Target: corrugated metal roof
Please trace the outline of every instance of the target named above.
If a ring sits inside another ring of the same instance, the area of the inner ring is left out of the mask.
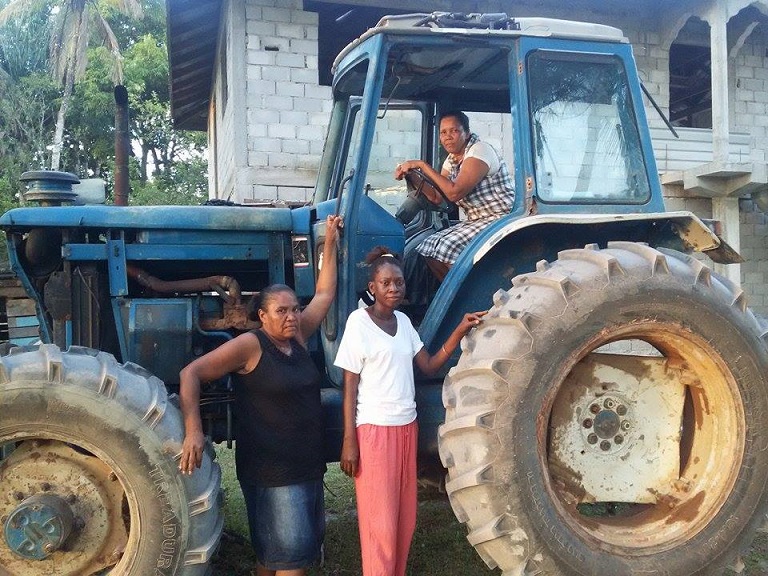
[[[170,76],[171,113],[176,128],[207,131],[207,119],[219,31],[222,0],[167,0],[166,4],[168,45]]]

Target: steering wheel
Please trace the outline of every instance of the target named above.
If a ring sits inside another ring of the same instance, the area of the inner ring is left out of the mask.
[[[419,211],[424,210],[442,213],[448,213],[451,209],[451,202],[436,183],[429,176],[419,169],[412,169],[407,172],[404,177],[407,185],[408,194],[405,200],[398,209],[395,216],[403,225],[407,225],[415,218]],[[434,203],[425,195],[425,189],[432,196],[438,195],[441,199],[438,205]]]

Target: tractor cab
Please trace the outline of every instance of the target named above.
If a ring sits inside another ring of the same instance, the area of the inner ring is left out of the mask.
[[[330,205],[345,217],[348,247],[347,272],[351,281],[341,283],[339,314],[343,317],[356,307],[368,281],[361,263],[372,246],[383,244],[406,257],[427,237],[464,216],[426,202],[415,202],[419,188],[394,179],[396,164],[411,159],[423,160],[439,171],[447,154],[439,144],[439,118],[443,112],[459,110],[469,115],[471,131],[493,146],[505,161],[514,180],[515,198],[511,212],[479,234],[463,253],[443,284],[452,294],[461,288],[461,277],[477,264],[475,256],[500,232],[522,218],[540,215],[574,215],[658,213],[664,209],[631,48],[621,31],[609,26],[535,18],[509,18],[505,15],[434,14],[386,17],[344,50],[334,62],[334,105],[314,203]],[[514,273],[532,268],[536,261],[566,246],[565,240],[554,240],[548,250],[532,250],[515,269],[499,267],[491,272],[500,286],[508,283]],[[438,325],[446,315],[426,313],[423,337],[448,330]],[[491,304],[486,296],[469,295],[464,305],[482,310]]]

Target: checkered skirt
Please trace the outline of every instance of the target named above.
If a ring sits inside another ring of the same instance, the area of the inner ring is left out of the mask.
[[[453,265],[461,252],[474,237],[492,222],[510,212],[514,204],[514,185],[504,160],[500,160],[500,169],[492,176],[483,178],[468,195],[457,203],[467,215],[468,219],[429,236],[417,247],[417,251],[424,256],[435,259],[448,264]],[[455,181],[458,176],[461,163],[453,162],[451,156],[448,157],[449,180]],[[478,141],[477,135],[473,134],[465,150],[467,150]]]
[[[417,246],[417,251],[424,256],[431,258],[453,265],[461,252],[478,233],[498,218],[498,215],[481,220],[463,221],[429,236]]]

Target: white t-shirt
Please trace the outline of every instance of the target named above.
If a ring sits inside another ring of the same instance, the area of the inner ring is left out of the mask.
[[[418,334],[405,314],[395,311],[397,322],[397,333],[392,337],[376,325],[364,308],[352,312],[349,316],[334,364],[343,369],[360,375],[356,413],[356,425],[371,424],[382,426],[398,426],[408,424],[416,419],[416,413],[413,359],[423,346]]]
[[[499,156],[495,149],[489,144],[483,141],[478,141],[468,149],[465,153],[463,160],[470,158],[475,158],[480,160],[489,167],[487,178],[494,175],[500,170],[500,161]],[[450,171],[447,158],[442,167],[443,171]]]

